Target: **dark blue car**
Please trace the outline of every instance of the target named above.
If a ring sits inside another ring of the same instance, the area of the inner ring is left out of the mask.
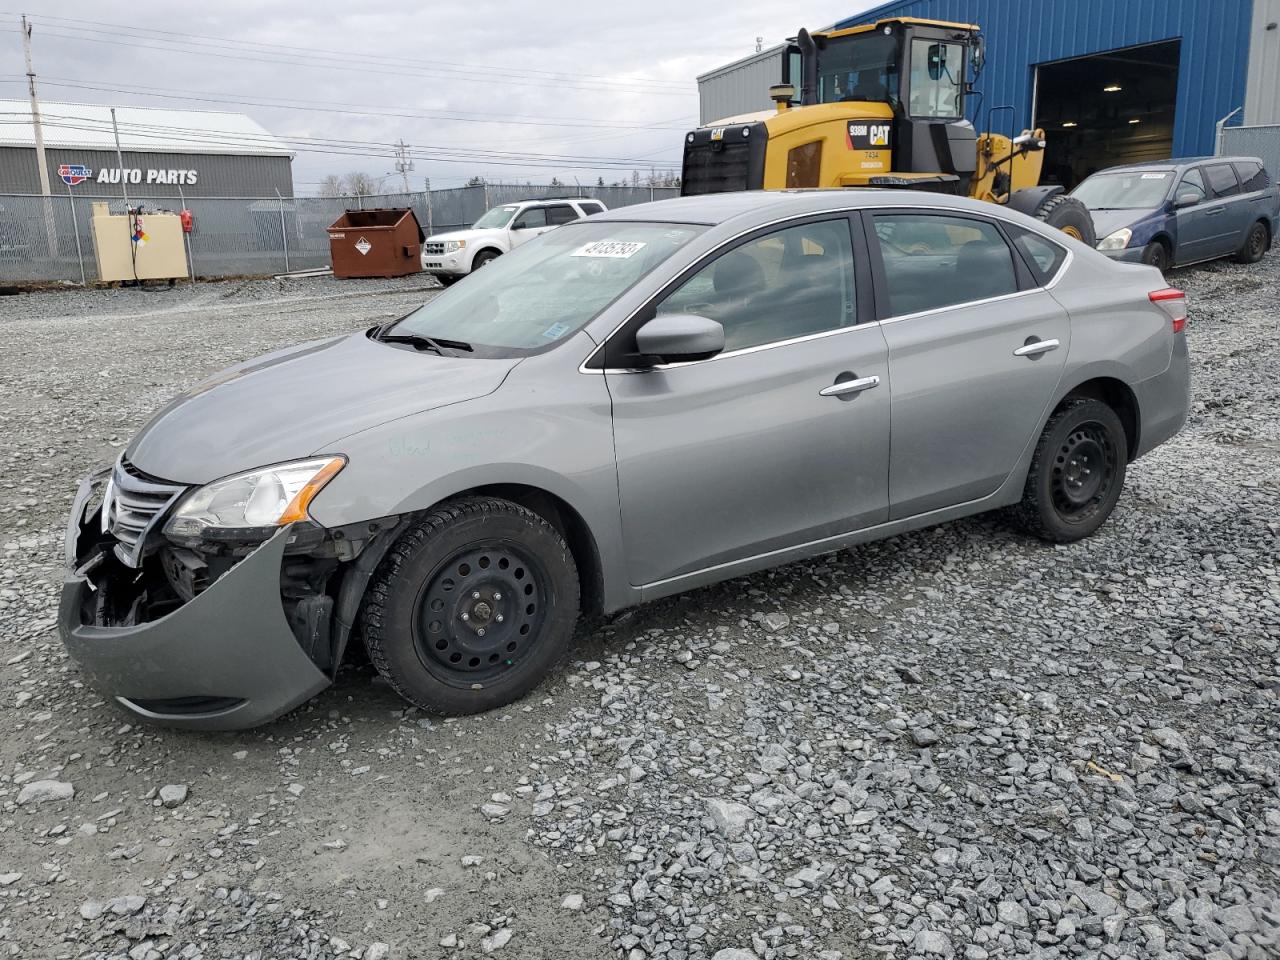
[[[1087,178],[1071,193],[1090,209],[1100,252],[1116,260],[1145,263],[1163,269],[1228,256],[1246,264],[1256,262],[1266,253],[1280,224],[1280,194],[1258,157],[1203,157],[1129,165],[1103,170]]]

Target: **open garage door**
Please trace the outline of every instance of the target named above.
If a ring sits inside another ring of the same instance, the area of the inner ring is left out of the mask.
[[[1171,40],[1036,65],[1035,125],[1045,128],[1048,141],[1042,183],[1061,183],[1069,189],[1094,171],[1119,164],[1171,158],[1176,105],[1180,40]]]

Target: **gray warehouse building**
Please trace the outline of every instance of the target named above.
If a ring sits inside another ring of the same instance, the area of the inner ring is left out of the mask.
[[[124,188],[131,199],[184,197],[188,198],[293,196],[292,153],[287,145],[245,115],[226,112],[173,110],[131,106],[116,107],[116,128],[112,125],[111,108],[105,105],[41,102],[41,125],[52,194],[118,197]],[[39,194],[41,190],[34,125],[29,100],[0,99],[0,194]],[[115,135],[117,127],[123,161],[117,156]]]

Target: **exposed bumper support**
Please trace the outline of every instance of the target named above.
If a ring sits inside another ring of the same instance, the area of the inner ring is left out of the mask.
[[[289,528],[283,528],[192,600],[155,619],[123,626],[94,623],[92,595],[97,590],[111,590],[125,574],[99,568],[114,562],[94,546],[87,557],[78,550],[81,534],[91,532],[95,516],[83,517],[93,485],[92,480],[80,486],[68,531],[68,556],[86,558],[79,568],[65,576],[59,612],[59,632],[71,656],[78,662],[91,685],[137,715],[173,726],[208,730],[248,728],[274,718],[314,696],[332,682],[302,650],[286,618],[280,592],[282,558],[289,539]]]

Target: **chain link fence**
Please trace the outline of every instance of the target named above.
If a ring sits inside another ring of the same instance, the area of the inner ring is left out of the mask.
[[[1280,125],[1254,125],[1252,126],[1224,126],[1220,132],[1217,154],[1228,156],[1249,156],[1261,158],[1272,183],[1275,183],[1280,176]]]
[[[489,184],[451,189],[359,197],[313,198],[186,198],[180,195],[142,200],[144,225],[147,212],[191,210],[194,230],[188,235],[190,263],[197,278],[267,275],[328,267],[331,262],[327,229],[345,210],[384,207],[412,209],[427,234],[467,227],[494,205],[520,199],[578,195],[596,197],[612,208],[678,195],[678,188],[616,187],[574,189]],[[84,285],[98,279],[91,225],[94,203],[106,203],[112,215],[126,212],[122,198],[75,194],[49,196],[0,195],[0,284],[24,284],[66,281]]]

